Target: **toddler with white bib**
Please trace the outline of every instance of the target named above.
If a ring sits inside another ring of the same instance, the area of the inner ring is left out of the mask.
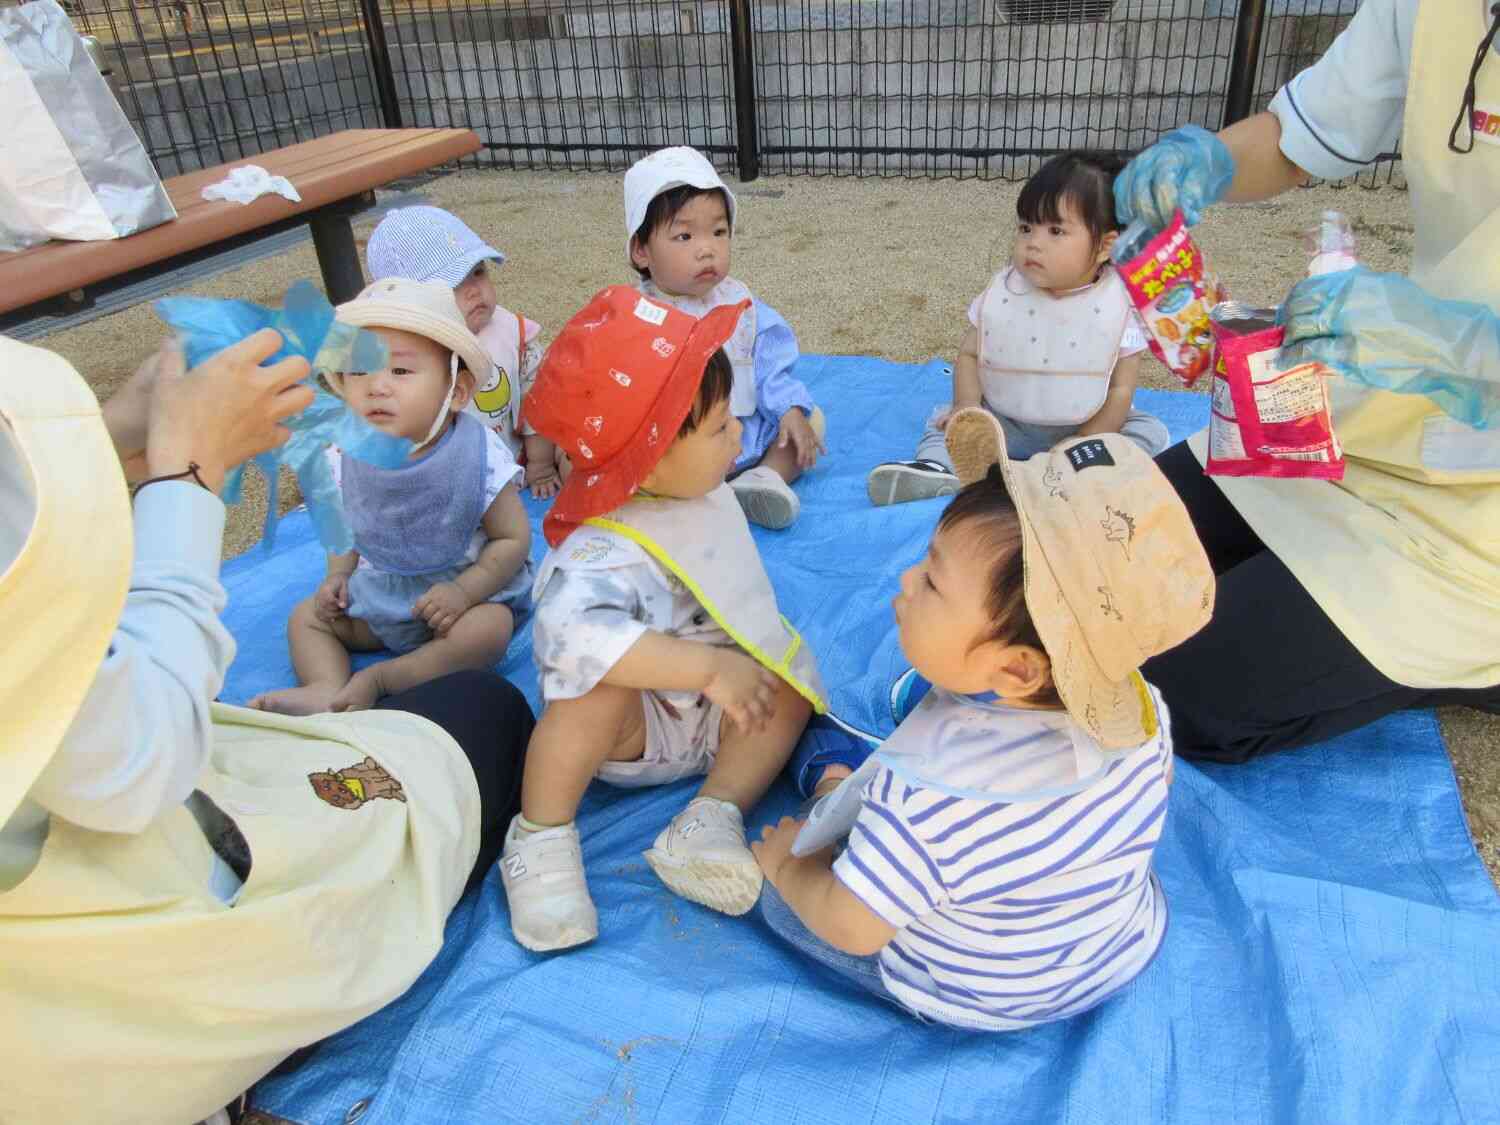
[[[973,407],[956,413],[947,425],[949,449],[964,487],[944,512],[926,556],[904,574],[894,609],[903,654],[932,687],[883,744],[863,761],[844,744],[799,755],[793,774],[824,794],[804,822],[788,816],[752,846],[767,878],[760,909],[769,926],[797,950],[863,989],[927,1019],[972,1030],[1014,1030],[1077,1015],[1119,991],[1151,962],[1167,931],[1167,904],[1151,867],[1167,808],[1173,754],[1165,705],[1137,670],[1143,660],[1182,641],[1209,621],[1214,575],[1180,500],[1150,458],[1118,433],[1073,438],[1026,462],[1007,460],[1001,424],[991,413]]]
[[[781,614],[744,514],[723,479],[741,450],[739,422],[729,409],[733,371],[722,349],[749,303],[712,309],[700,320],[620,285],[602,291],[569,322],[551,346],[526,405],[526,419],[568,452],[575,466],[543,523],[550,550],[536,577],[533,643],[545,708],[528,749],[520,811],[507,834],[501,866],[514,935],[523,946],[538,951],[566,948],[595,938],[599,922],[587,885],[574,815],[591,779],[637,788],[703,775],[698,795],[659,833],[644,859],[674,892],[727,914],[747,913],[759,897],[762,873],[746,843],[743,819],[784,766],[813,709],[825,710],[817,665],[809,648]]]
[[[884,462],[869,473],[867,488],[871,503],[878,506],[956,493],[959,485],[944,440],[945,423],[954,410],[981,406],[1002,421],[1010,458],[1025,460],[1074,435],[1119,432],[1155,457],[1171,440],[1163,422],[1131,405],[1148,337],[1108,256],[1121,228],[1115,216],[1112,187],[1124,161],[1110,154],[1071,152],[1050,159],[1023,187],[1017,201],[1017,226],[1011,261],[970,305],[968,328],[953,369],[953,399],[931,415],[912,461]]]
[[[327,452],[356,547],[348,553],[328,555],[327,575],[313,596],[296,606],[287,627],[293,666],[302,686],[265,693],[249,701],[252,708],[297,715],[371,708],[381,696],[396,694],[454,671],[488,668],[500,659],[531,598],[530,525],[518,492],[520,469],[501,438],[464,410],[490,366],[487,352],[467,326],[449,286],[394,278],[374,283],[335,311],[339,322],[371,330],[388,348],[388,365],[369,373],[327,373],[328,383],[365,422],[386,433],[415,443],[406,463],[394,469],[378,469],[331,448]],[[397,657],[351,674],[350,653],[385,649]]]
[[[514,457],[525,466],[525,485],[537,499],[551,498],[560,487],[564,467],[551,442],[522,424],[521,405],[544,355],[539,324],[500,305],[492,272],[506,261],[506,255],[489,244],[458,217],[439,207],[419,205],[390,210],[371,234],[365,255],[372,282],[395,276],[423,282],[439,281],[450,287],[468,326],[486,348],[493,365],[487,376],[478,383],[466,409],[500,436]]]
[[[698,318],[715,309],[751,302],[724,347],[735,374],[729,404],[742,429],[741,450],[730,470],[729,485],[750,521],[773,530],[789,526],[800,515],[800,500],[790,486],[824,453],[825,420],[804,385],[791,374],[799,355],[796,337],[781,315],[754,296],[745,284],[729,275],[737,202],[710,162],[695,149],[680,146],[659,150],[634,164],[624,176],[627,251],[642,293]]]

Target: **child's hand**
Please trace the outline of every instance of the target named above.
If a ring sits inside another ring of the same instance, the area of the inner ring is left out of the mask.
[[[774,713],[776,680],[772,673],[736,648],[713,649],[713,671],[702,692],[705,697],[722,707],[725,713],[740,730],[748,734],[756,733],[765,728]]]
[[[930,417],[929,424],[935,429],[941,431],[945,431],[946,427],[954,412],[954,410],[951,406],[936,412]]]
[[[424,621],[436,637],[446,636],[453,625],[473,604],[467,593],[456,582],[441,582],[433,585],[413,606],[413,616]]]
[[[761,839],[751,843],[750,847],[767,880],[780,891],[778,880],[784,866],[791,857],[791,848],[804,822],[785,815],[776,825],[764,827],[761,832]]]
[[[555,463],[533,464],[529,460],[525,470],[525,482],[534,499],[543,500],[551,498],[560,490],[562,482]]]
[[[319,621],[330,623],[345,615],[349,605],[348,592],[348,575],[340,573],[327,576],[314,594],[314,614]]]
[[[777,447],[785,447],[790,443],[795,451],[799,468],[805,471],[813,466],[821,453],[826,453],[826,449],[813,429],[805,413],[800,408],[792,407],[781,417]]]

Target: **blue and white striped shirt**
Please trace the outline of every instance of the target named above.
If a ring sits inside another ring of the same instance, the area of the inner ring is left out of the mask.
[[[882,977],[893,996],[919,1014],[950,1024],[989,1030],[1014,1030],[1070,1016],[1095,1006],[1136,976],[1152,959],[1166,931],[1167,905],[1150,865],[1166,812],[1171,748],[1165,706],[1153,688],[1159,733],[1152,741],[1111,761],[1093,781],[1075,792],[1018,800],[959,796],[881,765],[868,784],[846,849],[834,863],[833,872],[866,906],[899,930],[880,955]],[[1050,739],[1060,755],[1073,756],[1081,730],[1063,713],[993,707],[994,753],[1033,760]],[[925,754],[924,769],[940,774],[944,746]]]

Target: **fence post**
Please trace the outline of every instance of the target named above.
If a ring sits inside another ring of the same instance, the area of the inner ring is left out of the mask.
[[[1239,0],[1234,33],[1234,42],[1224,106],[1222,126],[1226,127],[1249,116],[1254,94],[1267,7],[1264,0]]]
[[[737,169],[741,182],[755,180],[759,174],[759,152],[752,23],[749,0],[727,0],[731,42],[731,63],[733,72],[736,121]]]
[[[381,15],[379,0],[359,0],[373,72],[373,78],[380,104],[383,124],[387,128],[402,128],[403,124],[395,86],[390,56]]]

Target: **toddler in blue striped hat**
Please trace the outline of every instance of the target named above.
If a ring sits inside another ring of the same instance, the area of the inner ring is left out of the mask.
[[[469,328],[484,345],[495,367],[481,379],[468,409],[500,436],[524,468],[526,486],[538,500],[553,497],[561,485],[564,466],[552,442],[521,423],[521,401],[534,379],[543,355],[539,324],[500,306],[488,263],[503,264],[505,255],[485,242],[457,216],[439,207],[420,205],[391,210],[370,236],[366,257],[372,282],[391,277],[440,282],[451,287]]]

